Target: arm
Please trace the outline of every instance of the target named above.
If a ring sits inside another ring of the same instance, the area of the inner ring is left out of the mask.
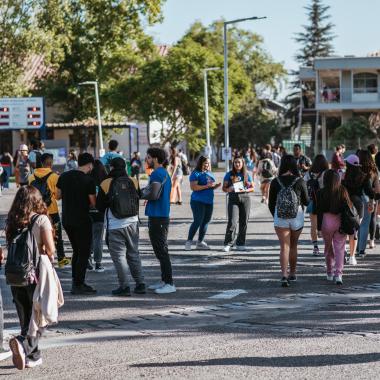
[[[48,228],[44,228],[40,230],[42,244],[44,247],[44,253],[48,255],[50,260],[52,261],[54,260],[55,246],[52,230],[53,229]]]
[[[98,194],[96,198],[96,207],[99,211],[104,213],[105,211],[109,206],[109,200],[106,194],[101,186],[100,186]]]
[[[215,187],[214,186],[213,182],[212,184],[211,182],[205,185],[200,185],[199,186],[198,181],[191,181],[190,184],[191,190],[194,191],[200,191]]]
[[[62,193],[61,191],[57,186],[56,191],[56,196],[55,194],[56,200],[58,200],[62,199]]]
[[[229,181],[225,181],[223,182],[223,186],[222,188],[223,192],[228,193],[233,192],[233,187],[231,186],[229,186]]]
[[[298,180],[299,184],[301,193],[300,191],[301,198],[300,196],[301,203],[303,206],[307,206],[308,205],[310,201],[307,188],[306,182],[302,179]]]
[[[89,194],[88,196],[89,200],[89,204],[90,208],[95,208],[96,206],[96,195],[94,194]]]
[[[364,193],[372,200],[374,199],[374,194],[375,196],[372,186],[371,181],[369,179],[364,181],[363,186]]]
[[[275,180],[271,182],[270,186],[269,197],[268,206],[272,216],[274,216],[277,199],[278,189],[278,184],[277,180]]]

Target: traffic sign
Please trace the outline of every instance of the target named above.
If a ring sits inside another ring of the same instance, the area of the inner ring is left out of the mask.
[[[21,98],[0,98],[0,130],[9,130],[32,129],[38,129],[44,126],[45,122],[44,107],[44,99],[41,97],[27,97]]]

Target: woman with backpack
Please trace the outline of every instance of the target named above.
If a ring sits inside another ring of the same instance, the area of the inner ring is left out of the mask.
[[[304,224],[304,207],[309,204],[309,198],[306,183],[300,176],[296,159],[291,155],[286,155],[282,157],[279,170],[279,175],[276,179],[272,181],[269,194],[269,209],[274,219],[274,224],[275,230],[280,242],[280,261],[282,274],[281,285],[287,287],[293,282],[297,280],[296,275],[297,257],[298,253],[297,249],[299,237],[302,231]],[[288,266],[290,266],[290,270],[288,273]]]
[[[11,285],[11,290],[21,327],[20,335],[10,340],[9,343],[13,356],[13,363],[19,369],[30,368],[42,364],[41,355],[37,345],[41,334],[40,333],[35,337],[28,335],[29,324],[32,316],[33,296],[38,280],[38,276],[35,270],[39,261],[40,255],[47,255],[52,263],[54,259],[55,247],[53,235],[53,228],[47,213],[47,208],[41,197],[39,190],[32,186],[25,186],[20,188],[16,194],[8,215],[6,227],[6,238],[8,249],[8,256],[5,270],[8,283],[10,279],[8,276],[12,269],[8,267],[10,260],[10,255],[12,244],[15,244],[15,240],[27,228],[31,229],[36,245],[35,259],[31,268],[32,268],[27,274],[27,279],[25,284]],[[13,279],[14,283],[17,279]]]
[[[324,187],[317,193],[317,204],[316,209],[318,217],[318,231],[321,231],[325,245],[325,254],[327,277],[327,281],[334,281],[338,286],[343,284],[342,278],[345,252],[345,244],[347,236],[342,227],[342,222],[345,215],[345,209],[354,207],[353,206],[347,191],[341,183],[341,179],[339,173],[334,170],[330,169],[324,173]]]
[[[316,256],[320,255],[318,244],[317,224],[316,201],[316,197],[318,190],[323,188],[323,179],[325,171],[329,169],[329,165],[326,158],[323,154],[319,154],[315,156],[315,157],[311,167],[304,177],[307,186],[310,202],[307,208],[307,212],[309,213],[311,225],[310,232],[312,242],[313,246],[313,255]]]
[[[236,156],[233,161],[233,165],[232,170],[227,173],[224,178],[222,190],[228,194],[228,221],[225,235],[223,252],[229,252],[232,246],[236,243],[237,250],[242,251],[247,250],[245,245],[247,226],[250,213],[250,208],[251,202],[249,193],[253,191],[253,181],[251,175],[247,172],[244,159]],[[238,222],[239,224],[239,231],[236,240],[236,231]]]
[[[269,190],[271,183],[275,176],[277,169],[272,159],[272,155],[269,151],[264,154],[263,158],[259,161],[257,173],[259,177],[260,181],[260,186],[262,197],[261,203],[265,203],[268,204]]]

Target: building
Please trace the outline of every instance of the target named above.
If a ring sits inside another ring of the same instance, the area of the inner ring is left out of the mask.
[[[328,148],[329,129],[328,125],[331,118],[338,119],[341,124],[356,116],[363,116],[369,119],[377,118],[380,111],[380,56],[373,55],[365,57],[346,56],[338,57],[315,58],[313,67],[301,67],[299,75],[302,91],[302,98],[300,110],[300,127],[305,118],[315,115],[315,136],[314,147],[317,152],[319,145],[318,136],[321,129],[322,152],[326,152]]]

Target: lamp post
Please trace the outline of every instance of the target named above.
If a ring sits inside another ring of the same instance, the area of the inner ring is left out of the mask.
[[[97,112],[98,127],[99,143],[100,148],[99,149],[99,157],[102,157],[105,153],[103,141],[103,137],[101,120],[100,105],[99,99],[98,82],[96,81],[87,81],[79,83],[79,86],[84,85],[94,85],[95,91],[96,106]]]
[[[229,169],[230,144],[229,141],[229,127],[228,104],[229,100],[228,95],[228,53],[227,34],[228,28],[227,30],[228,25],[250,20],[255,20],[264,19],[267,17],[248,17],[250,18],[245,18],[228,21],[224,21],[224,110],[225,132],[225,163],[225,168],[227,173]]]
[[[208,90],[207,75],[208,71],[212,71],[219,70],[222,68],[216,67],[210,67],[212,68],[207,68],[203,70],[204,76],[204,91],[205,111],[205,116],[206,136],[206,155],[210,160],[212,151],[211,150],[210,135],[209,122],[208,101]]]

